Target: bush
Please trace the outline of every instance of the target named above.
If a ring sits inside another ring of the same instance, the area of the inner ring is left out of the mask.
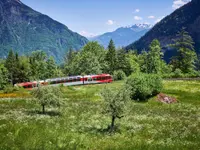
[[[160,76],[153,74],[144,74],[140,73],[138,74],[134,74],[132,75],[127,79],[126,84],[130,85],[132,88],[131,93],[132,99],[140,101],[141,100],[146,100],[151,97],[156,95],[161,92],[163,86],[162,79]]]
[[[186,78],[194,78],[199,77],[199,72],[194,70],[184,75]]]
[[[176,78],[180,78],[184,77],[184,75],[181,70],[182,69],[177,68],[179,69],[176,69],[173,73],[173,77]]]
[[[116,80],[122,80],[126,79],[126,74],[121,70],[117,70],[119,71],[114,71],[113,76],[114,80],[118,81]]]
[[[19,91],[19,88],[17,87],[15,87],[9,84],[10,85],[5,86],[4,90],[3,90],[5,94],[13,93],[14,92]]]

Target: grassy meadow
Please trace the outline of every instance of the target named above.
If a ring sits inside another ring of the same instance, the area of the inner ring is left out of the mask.
[[[31,102],[31,98],[26,98],[12,99],[6,98],[0,99],[0,150],[27,150],[31,149],[60,150],[80,149],[97,150],[117,150],[150,149],[155,150],[159,149],[161,150],[170,149],[174,150],[178,149],[183,150],[196,150],[200,149],[200,81],[164,81],[164,86],[163,93],[177,98],[178,103],[174,104],[164,104],[156,101],[156,97],[151,99],[147,102],[131,102],[124,118],[116,121],[118,129],[116,133],[110,134],[106,132],[106,129],[110,123],[111,118],[102,113],[103,111],[102,107],[104,103],[99,95],[100,91],[106,86],[116,88],[121,86],[124,82],[116,82],[109,84],[88,85],[84,86],[64,87],[65,104],[58,109],[53,108],[49,108],[47,114],[45,115],[40,114],[41,107]]]

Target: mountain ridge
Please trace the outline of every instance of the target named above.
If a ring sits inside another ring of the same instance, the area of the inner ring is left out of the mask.
[[[96,41],[98,42],[106,48],[108,45],[110,40],[112,39],[114,42],[116,47],[121,47],[125,46],[129,44],[134,40],[136,40],[138,39],[148,31],[152,26],[153,25],[145,24],[134,24],[136,25],[121,27],[116,29],[116,30],[112,32],[108,32],[98,36],[95,36],[95,37],[88,39],[92,41]]]
[[[10,49],[12,49],[17,52],[21,55],[29,54],[31,52],[35,50],[44,50],[47,54],[55,57],[57,61],[62,61],[62,56],[66,53],[68,49],[72,48],[76,50],[80,49],[83,46],[89,41],[84,37],[75,32],[71,31],[68,27],[61,23],[53,19],[48,16],[34,10],[20,1],[18,0],[0,0],[0,36],[1,34],[0,41],[0,57],[5,57]]]
[[[128,50],[131,49],[135,50],[136,49],[139,53],[144,49],[148,50],[148,47],[152,40],[156,38],[160,41],[162,46],[166,53],[165,58],[165,59],[169,59],[169,57],[173,56],[175,52],[167,49],[166,46],[167,45],[174,42],[171,40],[174,39],[178,31],[180,31],[182,27],[185,27],[194,40],[195,44],[196,51],[199,53],[200,49],[200,11],[199,7],[200,5],[200,1],[198,0],[192,0],[192,1],[188,3],[180,8],[176,10],[171,14],[167,16],[158,23],[148,32],[142,37],[137,41],[129,45],[124,49]]]

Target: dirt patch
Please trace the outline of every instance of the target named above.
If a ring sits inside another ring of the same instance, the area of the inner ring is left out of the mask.
[[[163,103],[169,104],[174,103],[178,102],[177,101],[177,99],[166,95],[162,93],[161,93],[157,95],[157,100]]]

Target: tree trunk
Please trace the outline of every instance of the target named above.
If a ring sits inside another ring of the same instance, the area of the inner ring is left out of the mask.
[[[112,116],[112,120],[110,128],[110,130],[112,133],[114,129],[114,125],[116,117],[114,116]]]
[[[45,105],[42,105],[42,111],[44,115],[45,113]]]

